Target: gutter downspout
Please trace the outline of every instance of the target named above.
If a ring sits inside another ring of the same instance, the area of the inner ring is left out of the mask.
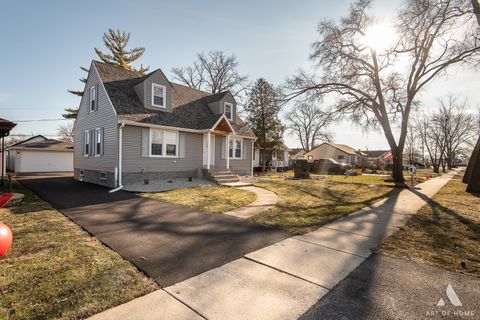
[[[117,179],[118,183],[118,187],[109,191],[109,193],[113,193],[118,191],[122,189],[123,188],[122,181],[122,155],[123,135],[123,130],[122,130],[126,123],[122,122],[121,122],[119,127],[118,146],[118,177]]]

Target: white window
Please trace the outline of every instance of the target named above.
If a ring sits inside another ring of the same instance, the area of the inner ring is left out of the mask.
[[[165,155],[175,157],[177,154],[177,132],[165,131],[164,134],[164,141],[166,152],[165,150]]]
[[[95,111],[96,109],[96,86],[94,86],[90,88],[89,93],[89,107],[90,112]]]
[[[151,143],[150,148],[150,156],[157,157],[177,157],[178,153],[178,132],[172,131],[163,130],[155,129],[150,129],[150,139]]]
[[[95,137],[94,135],[95,141],[94,150],[95,156],[100,156],[103,152],[103,130],[100,128],[96,128],[95,131]]]
[[[85,131],[84,134],[84,156],[89,156],[90,154],[91,143],[90,136],[90,131]]]
[[[166,108],[166,87],[158,84],[152,83],[152,105],[156,107]]]
[[[232,138],[229,141],[229,157],[232,159],[241,159],[242,157],[243,141],[242,139]]]
[[[233,121],[233,104],[226,102],[224,104],[224,113],[227,118],[228,119],[232,121]]]
[[[151,135],[150,142],[151,140],[151,156],[162,156],[163,154],[163,132],[164,131],[160,130],[151,129],[150,131]]]

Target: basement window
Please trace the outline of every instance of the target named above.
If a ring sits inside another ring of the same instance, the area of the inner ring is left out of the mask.
[[[107,175],[106,172],[100,172],[100,180],[106,180],[107,179]]]

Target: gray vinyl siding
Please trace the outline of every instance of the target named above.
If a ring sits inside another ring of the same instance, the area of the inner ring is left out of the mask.
[[[158,69],[144,80],[140,83],[134,86],[134,89],[137,94],[142,102],[145,108],[160,111],[171,112],[172,108],[172,103],[171,99],[172,93],[172,86],[162,71]],[[166,90],[166,108],[162,108],[158,107],[152,105],[152,85],[153,83],[165,86]]]
[[[123,129],[123,144],[122,171],[125,173],[139,173],[143,169],[147,172],[176,172],[195,171],[202,168],[203,156],[202,144],[203,142],[203,135],[201,134],[184,132],[185,136],[185,157],[183,158],[142,157],[142,127],[126,126]]]
[[[252,165],[252,144],[253,140],[249,139],[243,139],[243,150],[242,159],[230,159],[229,163],[231,171],[237,174],[242,175],[251,175]],[[226,159],[221,159],[223,158],[222,151],[222,144],[225,143],[221,136],[215,136],[215,168],[226,168]]]
[[[74,169],[94,170],[110,172],[114,172],[117,165],[117,138],[118,134],[117,127],[117,117],[105,91],[103,86],[100,81],[98,74],[92,63],[85,88],[85,92],[81,100],[78,115],[74,127]],[[84,132],[87,130],[93,130],[96,128],[103,128],[103,154],[97,157],[93,156],[83,157],[83,146]],[[93,86],[98,84],[97,89],[98,109],[89,113],[89,89]],[[92,183],[97,181],[88,181]]]

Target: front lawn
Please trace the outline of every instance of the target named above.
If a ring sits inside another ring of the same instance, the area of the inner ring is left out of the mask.
[[[184,189],[178,189],[164,192],[154,193],[146,193],[140,194],[143,196],[169,202],[183,205],[197,209],[204,212],[223,213],[249,204],[256,200],[256,194],[236,188],[221,186],[209,186],[207,187],[195,187]]]
[[[318,180],[313,179],[307,180],[294,180],[272,179],[271,181],[257,182],[257,186],[267,189],[279,195],[280,200],[274,208],[251,218],[253,222],[282,229],[296,234],[300,234],[315,230],[322,225],[356,211],[376,201],[389,196],[393,192],[397,191],[391,187],[377,184],[345,183],[331,182],[326,179]]]
[[[59,212],[27,190],[19,185],[15,185],[15,191],[25,193],[26,197],[23,203],[15,207],[0,209],[0,220],[7,224],[13,230],[14,240],[12,248],[4,257],[0,258],[0,319],[77,319],[84,318],[158,289],[157,285],[141,273],[130,263],[89,235]]]
[[[347,183],[373,184],[377,184],[389,186],[395,186],[395,184],[388,180],[391,180],[390,173],[385,171],[385,174],[364,174],[355,176],[337,175],[326,175],[316,174],[312,173],[310,174],[313,179],[324,179],[328,181]],[[290,170],[285,172],[278,172],[256,173],[256,177],[271,179],[283,179],[287,177],[293,177],[293,172],[294,171]],[[432,176],[433,178],[442,175],[434,173],[431,169],[418,169],[415,178],[415,184],[421,183],[425,181],[427,176]],[[405,171],[404,173],[404,177],[407,183],[410,183],[411,176]]]
[[[457,176],[444,187],[415,215],[410,218],[405,226],[401,227],[397,232],[386,240],[380,248],[382,252],[395,256],[408,258],[415,261],[451,270],[480,276],[480,194],[474,195],[465,192],[466,185],[461,182],[462,176]]]

